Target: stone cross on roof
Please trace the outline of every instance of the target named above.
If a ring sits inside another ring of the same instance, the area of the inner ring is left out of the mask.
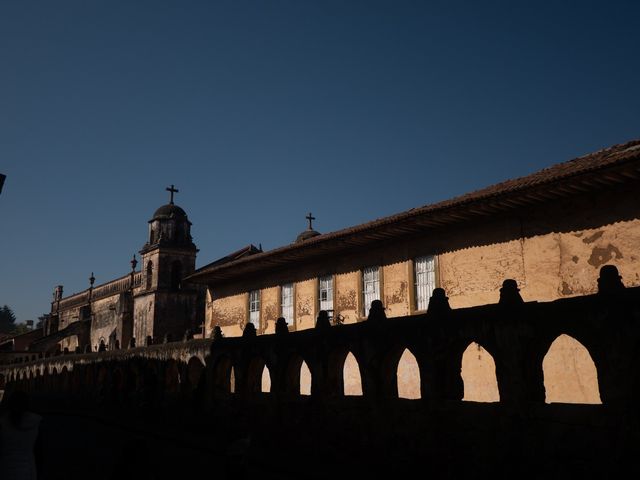
[[[305,217],[309,222],[308,230],[312,230],[312,220],[315,220],[316,218],[312,216],[311,212]]]
[[[165,190],[170,192],[170,204],[174,204],[173,197],[174,197],[174,193],[178,193],[180,191],[177,189],[175,189],[173,183],[171,186],[166,188],[167,189]]]

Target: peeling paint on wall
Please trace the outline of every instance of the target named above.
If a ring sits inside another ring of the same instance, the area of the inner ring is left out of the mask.
[[[261,290],[261,316],[260,327],[257,332],[261,334],[266,333],[273,333],[275,322],[278,317],[280,308],[279,289],[278,287],[272,287]]]
[[[609,243],[606,247],[597,247],[593,248],[592,253],[588,261],[589,264],[596,268],[608,263],[612,260],[617,259],[622,259],[623,255],[617,247]]]
[[[549,301],[564,297],[594,293],[599,269],[603,264],[613,264],[618,268],[626,286],[640,286],[640,273],[638,269],[638,256],[631,253],[638,251],[640,232],[640,220],[618,221],[611,224],[578,231],[556,232],[545,216],[531,220],[533,227],[525,222],[521,231],[519,220],[507,228],[504,222],[495,227],[511,231],[518,225],[518,232],[531,230],[549,232],[510,240],[448,250],[438,255],[439,286],[445,289],[452,309],[497,302],[502,283],[506,278],[516,279],[524,300]],[[389,317],[408,315],[410,311],[410,290],[414,286],[407,260],[382,265],[382,299]],[[360,275],[359,270],[335,274],[334,291],[334,312],[344,318],[344,323],[353,323],[361,320]],[[317,297],[317,279],[296,282],[296,328],[310,328],[314,326]],[[214,299],[212,312],[228,324],[243,323],[246,313],[244,301],[238,301],[236,311],[229,306],[240,295]],[[364,251],[358,260],[363,265],[379,262],[379,252],[373,251],[368,262]],[[263,312],[268,325],[272,323],[276,307],[274,301],[274,307]],[[310,270],[298,272],[312,278],[316,271]],[[415,249],[413,257],[429,253]],[[465,230],[459,234],[463,237],[474,234]],[[398,250],[413,250],[400,244]],[[490,232],[495,226],[489,224],[485,227]],[[482,232],[476,233],[479,239],[483,238]],[[263,295],[270,289],[263,289]]]
[[[584,243],[589,244],[594,242],[600,238],[601,238],[604,232],[602,231],[598,231],[586,237],[582,240]]]
[[[213,326],[218,325],[222,327],[234,325],[243,325],[246,321],[246,299],[244,294],[240,294],[229,297],[216,300],[212,309],[212,322]]]
[[[296,283],[295,290],[296,303],[295,307],[296,309],[295,324],[296,330],[300,330],[315,327],[315,292],[317,283],[314,279]]]
[[[383,295],[382,300],[387,310],[386,312],[387,316],[401,316],[410,314],[409,305],[408,285],[409,279],[407,278],[409,270],[409,261],[383,266]]]
[[[338,295],[337,304],[337,311],[350,310],[356,310],[357,306],[356,291],[352,289],[342,294],[342,293]]]

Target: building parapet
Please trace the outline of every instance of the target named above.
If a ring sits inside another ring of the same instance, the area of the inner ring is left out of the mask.
[[[71,295],[60,300],[59,305],[57,301],[52,302],[52,311],[62,310],[86,304],[90,301],[96,300],[127,291],[140,286],[142,282],[142,272],[135,272],[133,276],[133,286],[131,273],[106,283]]]

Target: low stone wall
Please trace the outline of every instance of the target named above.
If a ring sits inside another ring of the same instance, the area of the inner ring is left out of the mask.
[[[69,410],[80,409],[163,423],[178,418],[191,428],[210,428],[219,446],[250,431],[265,457],[304,465],[317,461],[356,469],[360,460],[368,467],[396,465],[400,468],[429,464],[438,472],[450,472],[451,478],[498,468],[505,476],[534,469],[541,475],[574,474],[609,474],[621,465],[633,466],[632,453],[639,445],[639,417],[634,406],[640,379],[640,288],[625,288],[602,275],[599,294],[547,302],[522,302],[514,282],[504,281],[499,304],[451,310],[443,291],[437,291],[426,314],[392,319],[373,313],[365,323],[322,327],[293,333],[278,327],[275,334],[258,336],[248,327],[242,337],[184,341],[125,350],[34,359],[2,366],[0,370],[8,389],[27,389],[40,401]],[[544,360],[555,340],[566,335],[583,345],[594,363],[601,405],[546,404]],[[463,353],[472,344],[480,345],[494,360],[499,402],[485,403],[463,401],[466,390],[461,372]],[[410,351],[418,364],[420,400],[398,399],[398,364],[404,351]],[[356,358],[361,381],[362,396],[345,396],[345,361],[350,353]],[[303,364],[310,373],[310,395],[300,395]],[[271,384],[265,389],[265,368]]]

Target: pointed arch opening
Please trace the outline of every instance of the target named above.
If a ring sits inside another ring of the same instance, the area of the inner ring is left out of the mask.
[[[226,394],[231,393],[232,363],[230,357],[226,356],[222,356],[215,361],[214,368],[213,383],[215,391],[219,393]],[[235,377],[234,382],[235,384]]]
[[[177,362],[174,360],[169,360],[167,363],[165,373],[165,392],[170,394],[177,393],[180,388],[181,379],[180,378],[180,374]]]
[[[587,349],[576,339],[563,333],[554,340],[543,360],[542,366],[544,378],[545,394],[545,403],[553,403],[596,404],[602,404],[598,383],[597,369]]]
[[[187,364],[187,378],[190,389],[193,390],[197,388],[199,384],[201,377],[205,367],[201,360],[195,356],[190,358]]]
[[[300,369],[300,380],[299,389],[300,395],[307,396],[311,395],[311,391],[312,377],[311,372],[306,362],[303,359]]]
[[[421,379],[419,365],[414,355],[409,350],[405,348],[398,363],[396,372],[398,397],[406,399],[421,399]]]
[[[287,393],[293,395],[311,395],[312,376],[311,372],[307,364],[300,355],[295,354],[290,359],[287,364],[282,390]]]
[[[247,373],[247,390],[251,393],[270,393],[271,389],[271,379],[269,370],[263,358],[259,357],[255,357],[250,361]]]
[[[500,398],[496,372],[496,366],[492,355],[479,344],[475,342],[471,342],[465,350],[462,356],[461,367],[461,376],[463,380],[464,388],[464,392],[463,401],[468,401],[488,403],[499,402]]]
[[[178,260],[172,261],[171,270],[171,290],[179,290],[181,286],[182,276],[182,263]]]
[[[343,374],[344,396],[362,396],[363,394],[361,374],[359,365],[355,357],[352,352],[348,352],[343,365]]]
[[[145,285],[147,290],[151,289],[152,285],[153,266],[153,262],[152,261],[148,261],[146,268],[146,285]]]
[[[261,389],[260,391],[263,393],[270,393],[271,391],[271,379],[270,372],[267,366],[265,365],[262,372],[260,385]]]

